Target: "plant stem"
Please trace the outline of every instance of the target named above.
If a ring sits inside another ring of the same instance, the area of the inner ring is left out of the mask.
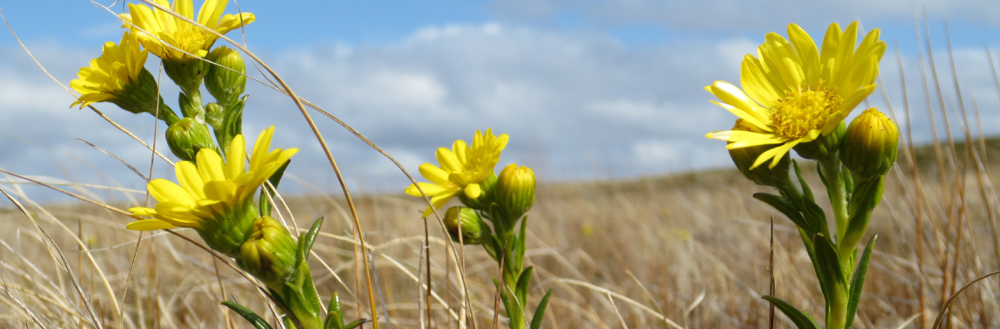
[[[826,187],[833,211],[836,225],[836,239],[839,240],[843,238],[848,226],[849,213],[848,213],[847,194],[842,177],[842,170],[838,152],[832,152],[827,158],[818,160],[818,166],[820,173],[824,179],[824,184]]]
[[[828,305],[829,308],[826,320],[827,324],[826,329],[838,329],[845,328],[847,315],[848,293],[848,289],[843,286],[838,286],[833,293],[832,305]]]

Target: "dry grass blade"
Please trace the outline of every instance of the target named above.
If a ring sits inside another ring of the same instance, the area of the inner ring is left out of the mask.
[[[90,301],[87,295],[80,286],[78,279],[65,257],[48,234],[41,228],[27,210],[15,199],[7,193],[4,189],[0,188],[0,192],[20,210],[24,215],[28,217],[40,235],[45,237],[48,250],[54,259],[59,260],[64,270],[68,273],[73,285],[80,297],[82,299],[91,319],[93,326],[97,328],[103,328],[102,322],[98,321],[98,318]]]
[[[959,289],[952,295],[945,300],[940,311],[935,319],[933,326],[930,328],[935,329],[939,328],[942,323],[945,319],[945,316],[949,311],[952,304],[963,292],[977,283],[992,276],[1000,274],[1000,271],[996,271],[988,274],[983,275],[977,278],[966,284]]]
[[[682,327],[664,316],[664,315],[658,313],[654,310],[646,306],[623,295],[613,292],[606,288],[600,287],[590,283],[577,280],[569,279],[557,278],[549,281],[554,282],[572,285],[581,286],[596,291],[604,293],[624,301],[638,308],[643,311],[660,318],[667,323],[670,327],[678,329],[684,329]]]
[[[141,178],[145,181],[151,181],[148,177],[140,172],[133,166],[127,162],[116,155],[108,151],[85,140],[80,138],[75,138],[100,152],[104,153],[104,154],[109,156],[118,161],[124,165],[130,170]],[[155,141],[154,146],[155,148]]]

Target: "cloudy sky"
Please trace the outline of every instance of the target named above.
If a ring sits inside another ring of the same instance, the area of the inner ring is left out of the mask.
[[[704,139],[705,132],[730,128],[735,117],[708,102],[713,97],[700,88],[716,80],[738,81],[739,61],[773,31],[783,34],[788,23],[799,23],[819,42],[827,25],[860,19],[865,30],[879,28],[890,49],[882,62],[883,88],[900,116],[903,104],[899,67],[903,66],[913,115],[914,140],[929,141],[930,131],[918,57],[927,53],[918,45],[913,18],[926,16],[944,99],[955,130],[962,123],[954,117],[963,105],[971,115],[978,104],[986,134],[1000,134],[1000,104],[985,46],[1000,50],[1000,2],[927,0],[844,1],[738,0],[677,1],[665,0],[331,1],[243,1],[238,6],[258,18],[245,29],[247,46],[280,73],[299,94],[347,122],[396,157],[415,175],[418,164],[433,161],[434,149],[458,139],[470,140],[475,130],[489,128],[512,136],[500,166],[513,162],[534,167],[541,180],[554,181],[637,177],[696,169],[731,166],[722,142]],[[86,140],[149,172],[150,152],[120,133],[92,111],[68,108],[75,99],[44,75],[8,32],[0,34],[0,168],[27,175],[142,189],[143,181],[117,161],[79,140]],[[65,85],[75,77],[77,69],[99,54],[102,42],[121,39],[120,23],[107,11],[86,0],[0,1],[0,6],[10,25],[49,72]],[[250,85],[244,130],[252,135],[271,124],[278,126],[274,146],[302,148],[289,172],[322,190],[333,191],[339,188],[318,145],[292,101],[260,84]],[[331,121],[317,118],[333,153],[355,191],[398,191],[408,184],[394,165]],[[151,116],[136,116],[104,103],[96,107],[147,141],[154,140]],[[949,35],[962,97],[957,97],[948,65],[947,39]],[[163,162],[155,162],[155,177],[173,176]],[[875,91],[868,105],[887,108],[880,91]],[[168,103],[174,104],[176,89],[163,92]],[[123,3],[100,2],[118,13]],[[291,191],[309,192],[302,184],[288,184]],[[938,105],[937,92],[931,87],[931,102]],[[157,72],[153,56],[146,66]],[[227,12],[238,11],[232,2]]]

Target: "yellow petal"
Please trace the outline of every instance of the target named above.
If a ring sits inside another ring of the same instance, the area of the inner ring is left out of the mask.
[[[467,197],[473,199],[477,198],[481,195],[482,191],[480,185],[476,183],[472,184],[469,184],[465,186],[464,191]]]
[[[198,170],[193,163],[186,161],[180,161],[175,166],[175,173],[181,186],[191,195],[199,199],[205,199],[204,188],[205,184],[198,172]]]
[[[226,160],[226,171],[225,173],[227,178],[233,180],[245,171],[246,156],[245,141],[242,135],[236,135],[230,143],[229,149],[227,151]]]
[[[198,22],[206,27],[214,29],[222,15],[229,0],[223,0],[220,5],[219,0],[206,0],[203,4],[199,11],[198,18]]]
[[[159,202],[175,202],[184,205],[194,205],[195,199],[182,188],[175,183],[162,179],[155,179],[146,185],[151,196]]]
[[[128,223],[125,227],[130,230],[143,231],[149,231],[165,229],[171,229],[177,227],[165,221],[154,219],[146,219]]]
[[[273,134],[274,126],[271,126],[260,133],[254,145],[250,160],[250,170],[254,170],[262,165],[268,152]]]
[[[423,217],[426,217],[433,213],[433,209],[439,209],[450,200],[453,196],[460,191],[456,189],[451,191],[440,194],[433,196],[431,200],[433,208],[429,207],[424,211]]]
[[[199,173],[206,184],[212,181],[217,181],[226,180],[226,176],[223,167],[224,165],[222,160],[218,153],[211,149],[203,148],[198,153],[196,157],[197,167]]]
[[[403,191],[408,194],[413,196],[422,197],[422,195],[417,188],[418,186],[423,192],[429,196],[432,196],[448,189],[448,188],[438,185],[429,183],[419,182],[415,185],[412,184]]]
[[[448,179],[449,173],[445,171],[440,168],[428,163],[420,165],[419,170],[422,175],[431,182],[440,185],[444,186],[448,186],[452,185]]]
[[[806,83],[811,86],[817,86],[819,82],[819,56],[817,47],[814,41],[802,28],[795,24],[790,24],[787,29],[789,39],[799,57],[802,67],[803,73],[806,78]]]
[[[459,159],[463,159],[456,155],[456,153],[446,148],[442,147],[437,149],[436,153],[436,157],[441,166],[442,169],[449,172],[459,172],[464,171],[463,164]],[[464,149],[460,148],[456,148],[462,153],[464,153]]]
[[[793,141],[788,143],[781,145],[766,151],[761,154],[750,168],[751,170],[754,169],[768,160],[772,160],[772,162],[769,166],[769,168],[773,168],[788,151],[800,142],[798,141]]]

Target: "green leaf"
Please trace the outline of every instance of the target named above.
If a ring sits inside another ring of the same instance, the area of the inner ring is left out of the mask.
[[[324,322],[324,329],[344,329],[343,319],[342,308],[338,293],[334,292],[329,303],[328,308],[328,312],[327,317]]]
[[[254,312],[243,306],[237,303],[230,301],[223,301],[221,304],[226,306],[241,316],[249,322],[254,328],[259,329],[272,329],[272,327],[263,319]]]
[[[535,310],[529,329],[536,329],[540,328],[547,306],[550,297],[552,292],[552,287],[546,293]]]
[[[852,278],[850,287],[846,324],[845,329],[850,329],[857,311],[870,259],[874,250],[874,245],[878,235],[874,235],[869,241]]]
[[[763,295],[761,298],[769,302],[780,310],[788,317],[789,317],[796,326],[800,329],[819,329],[821,328],[818,322],[808,314],[801,311],[785,301],[777,297],[769,295]]]
[[[533,267],[529,266],[522,272],[516,284],[515,292],[520,301],[522,305],[526,304],[526,298],[529,287],[530,277],[533,271]]]
[[[792,160],[795,171],[796,177],[800,184],[805,199],[814,202],[814,197],[810,187],[804,178],[803,179],[802,173],[798,165],[797,161]]]
[[[344,329],[352,329],[357,327],[365,323],[369,322],[369,320],[367,319],[357,319],[359,320],[355,320],[348,324],[344,326]]]
[[[806,222],[796,207],[784,197],[768,193],[754,193],[753,197],[769,205],[785,215],[788,218],[796,225],[804,229],[808,232],[815,233],[813,228],[811,227],[811,223]]]
[[[307,232],[300,236],[298,241],[299,247],[299,253],[296,258],[296,266],[301,262],[307,259],[313,245],[318,234],[323,221],[324,217],[320,217],[316,220],[315,220],[311,227]]]
[[[836,248],[831,240],[822,234],[817,234],[813,236],[813,243],[816,256],[814,260],[814,264],[818,270],[817,275],[820,285],[824,287],[827,307],[833,306],[835,294],[842,294],[847,287],[847,283],[841,268],[839,259],[839,255]]]

